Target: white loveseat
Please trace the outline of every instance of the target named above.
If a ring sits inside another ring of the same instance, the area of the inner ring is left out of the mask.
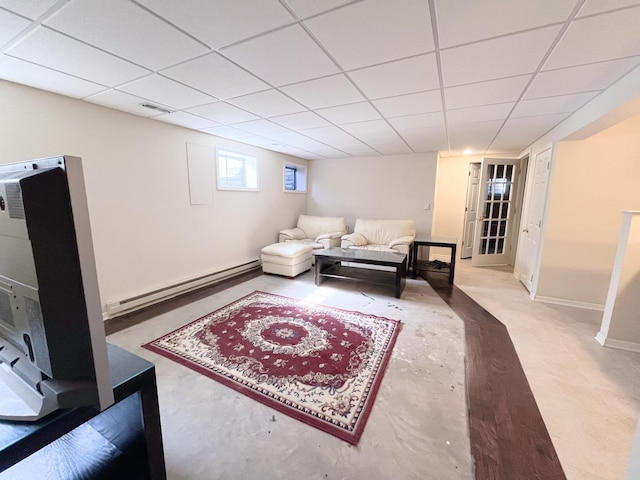
[[[414,220],[387,220],[365,219],[356,219],[353,233],[343,236],[341,240],[341,248],[351,248],[366,249],[384,251],[395,251],[409,255],[411,247],[416,235],[416,229]]]
[[[279,242],[295,242],[304,244],[316,249],[321,249],[340,246],[342,236],[348,232],[346,221],[344,217],[328,217],[305,215],[300,215],[296,227],[291,229],[286,229],[279,232]]]

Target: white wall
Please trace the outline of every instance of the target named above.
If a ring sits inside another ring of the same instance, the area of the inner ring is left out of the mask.
[[[473,156],[438,157],[436,190],[435,191],[435,205],[433,227],[433,234],[438,236],[451,237],[457,237],[457,257],[460,258],[461,246],[463,235],[467,188],[469,169],[469,162],[482,162],[482,157]],[[446,259],[451,252],[447,249],[430,248],[430,257]]]
[[[0,162],[7,163],[62,154],[83,157],[88,199],[102,304],[146,292],[176,282],[241,264],[258,258],[262,246],[277,241],[277,230],[294,226],[298,215],[306,211],[306,194],[282,193],[282,163],[284,159],[305,165],[307,161],[80,101],[0,80],[0,95],[3,111],[0,120]],[[186,152],[186,142],[214,147],[220,146],[257,156],[259,165],[259,192],[214,191],[213,204],[190,206]]]
[[[436,153],[415,154],[375,156],[354,158],[321,160],[310,162],[309,167],[310,184],[308,198],[308,213],[313,215],[336,216],[345,216],[351,232],[356,218],[381,219],[415,219],[418,235],[431,233],[437,159]],[[425,210],[425,204],[430,204],[430,210]]]
[[[532,172],[535,167],[535,159],[537,155],[547,149],[552,148],[552,163],[549,187],[552,188],[555,181],[556,156],[558,143],[563,140],[583,140],[636,114],[640,113],[640,67],[637,67],[624,77],[547,133],[522,152],[520,156],[529,154],[530,158],[527,184],[523,209],[523,219],[527,219],[530,202],[531,187],[530,182],[533,178]],[[542,227],[542,235],[539,256],[534,262],[533,268],[534,276],[532,292],[537,298],[541,295],[538,291],[538,280],[544,272],[540,263],[546,247],[546,240],[545,231],[547,222],[545,217]],[[567,304],[560,296],[562,292],[553,292],[546,288],[549,296]],[[520,248],[517,253],[516,265],[522,265],[524,248]],[[550,200],[547,196],[547,212],[551,207]],[[549,267],[548,263],[545,268]]]
[[[537,295],[587,304],[604,305],[608,289],[620,229],[621,209],[640,209],[640,115],[608,129],[586,140],[573,142],[560,142],[557,147],[548,207]]]
[[[622,215],[623,219],[616,251],[616,257],[608,293],[601,331],[598,335],[598,340],[604,334],[605,345],[617,346],[640,352],[640,213],[640,209],[635,212],[626,212]]]

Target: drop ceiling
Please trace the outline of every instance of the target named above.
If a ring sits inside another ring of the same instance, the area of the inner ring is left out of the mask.
[[[308,159],[439,151],[445,154],[458,154],[470,148],[474,153],[517,153],[640,65],[640,0],[192,0],[185,2],[162,0],[0,0],[0,78],[161,121]],[[165,110],[149,109],[141,104],[152,104]]]

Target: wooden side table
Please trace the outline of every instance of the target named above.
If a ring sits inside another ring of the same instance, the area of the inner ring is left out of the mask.
[[[448,237],[430,236],[428,237],[419,237],[414,240],[412,255],[412,278],[416,279],[418,270],[449,274],[449,284],[454,284],[455,265],[457,241],[456,237]],[[437,261],[433,262],[426,261],[421,263],[418,259],[418,254],[420,246],[428,246],[449,248],[451,250],[450,263],[441,262]]]

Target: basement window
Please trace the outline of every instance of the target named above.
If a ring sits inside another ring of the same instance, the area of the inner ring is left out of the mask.
[[[307,189],[307,166],[296,164],[288,162],[283,162],[284,173],[283,180],[284,188],[284,192],[291,192],[306,193]]]
[[[217,150],[217,186],[219,190],[258,191],[258,174],[257,161],[256,157],[236,152],[225,150]]]

